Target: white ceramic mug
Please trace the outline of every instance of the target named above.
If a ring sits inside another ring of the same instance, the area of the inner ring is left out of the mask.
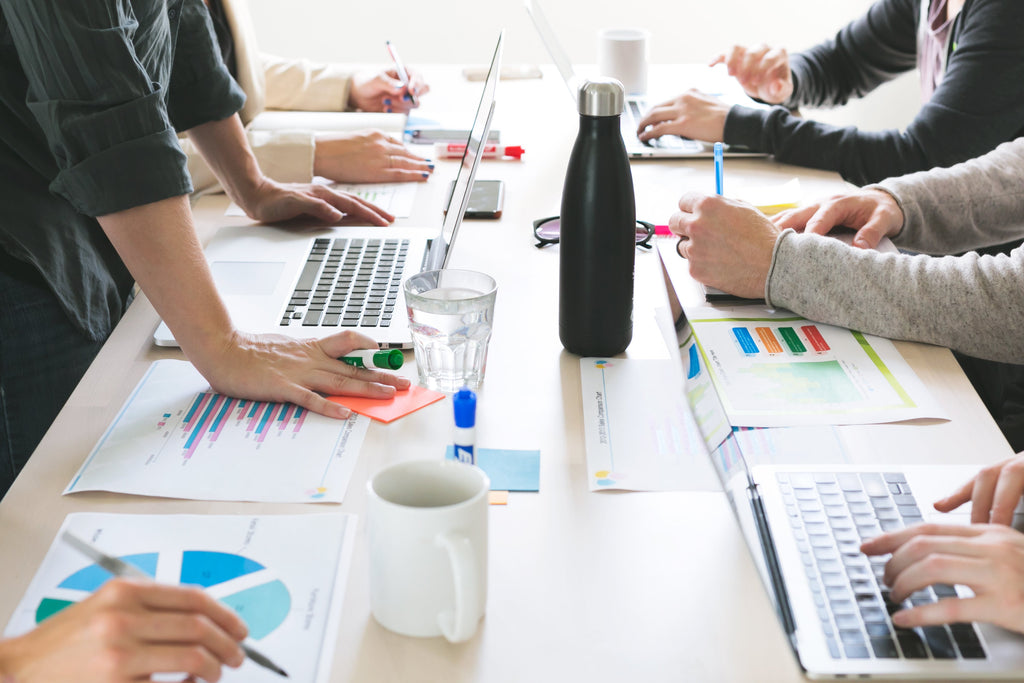
[[[598,56],[597,63],[598,75],[614,78],[621,82],[626,94],[646,94],[647,88],[648,54],[649,32],[643,29],[627,28],[623,29],[602,29],[598,35]]]
[[[400,463],[378,472],[368,483],[367,519],[370,563],[370,593],[372,614],[382,626],[399,634],[422,637],[443,636],[452,643],[465,641],[472,637],[485,610],[487,586],[487,531],[489,478],[479,467],[453,461],[426,460]]]

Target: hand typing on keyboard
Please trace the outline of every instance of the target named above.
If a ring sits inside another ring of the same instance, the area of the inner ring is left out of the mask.
[[[955,525],[922,524],[878,536],[862,544],[862,552],[874,556],[893,553],[885,568],[884,583],[891,588],[891,599],[898,604],[929,585],[967,585],[975,594],[974,598],[944,597],[937,601],[897,611],[891,617],[894,625],[902,628],[981,621],[1024,633],[1024,534],[1006,526],[985,524]]]
[[[949,512],[968,502],[972,503],[971,523],[1012,524],[1014,512],[1020,503],[1024,489],[1024,453],[991,466],[984,468],[973,478],[948,497],[935,502],[934,507],[941,512]]]

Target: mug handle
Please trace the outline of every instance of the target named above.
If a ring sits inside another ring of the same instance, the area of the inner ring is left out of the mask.
[[[480,577],[470,539],[464,535],[456,532],[445,532],[435,537],[435,545],[447,549],[451,563],[454,586],[455,605],[453,610],[445,610],[437,615],[438,624],[445,638],[452,643],[462,642],[471,638],[476,630],[478,619],[482,611],[480,603]]]

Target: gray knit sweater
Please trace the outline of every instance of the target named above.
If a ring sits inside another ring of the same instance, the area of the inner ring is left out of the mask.
[[[918,341],[945,346],[972,356],[1024,365],[1024,248],[1017,247],[1010,255],[980,256],[972,252],[960,257],[924,255],[954,253],[1024,239],[1024,138],[1004,144],[984,156],[954,166],[889,179],[875,186],[892,194],[902,207],[905,219],[902,230],[893,240],[899,247],[923,254],[908,255],[857,249],[832,239],[785,230],[777,240],[764,293],[771,306],[788,309],[808,318],[890,338]]]

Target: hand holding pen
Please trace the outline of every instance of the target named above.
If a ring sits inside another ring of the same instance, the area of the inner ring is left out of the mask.
[[[178,586],[165,586],[154,583],[142,586],[126,584],[130,587],[119,590],[146,593],[146,597],[142,597],[143,602],[150,601],[150,608],[171,610],[175,608],[170,602],[175,599],[180,603],[178,610],[185,612],[188,604],[202,602],[208,612],[217,612],[214,616],[207,615],[225,631],[213,651],[221,650],[226,653],[220,656],[220,661],[231,666],[239,666],[243,663],[230,654],[230,645],[240,648],[245,656],[257,664],[285,678],[289,675],[267,657],[243,640],[246,628],[239,618],[226,607],[204,594],[196,595],[195,591]],[[61,537],[63,541],[115,576],[136,579],[149,582],[152,578],[136,566],[105,553],[90,543],[66,530]],[[210,676],[210,670],[205,668],[202,677],[207,680],[216,680],[217,676]],[[211,659],[209,667],[215,667],[219,675],[220,663]],[[174,632],[166,624],[161,631],[166,634]],[[155,673],[179,670],[173,669],[155,669]]]
[[[419,106],[418,95],[425,91],[424,89],[421,93],[422,80],[413,78],[410,71],[407,70],[398,53],[396,46],[390,41],[386,41],[385,46],[394,64],[394,73],[401,82],[404,89],[402,96],[402,103],[407,102],[414,108]],[[394,101],[391,108],[395,108],[399,103]]]

